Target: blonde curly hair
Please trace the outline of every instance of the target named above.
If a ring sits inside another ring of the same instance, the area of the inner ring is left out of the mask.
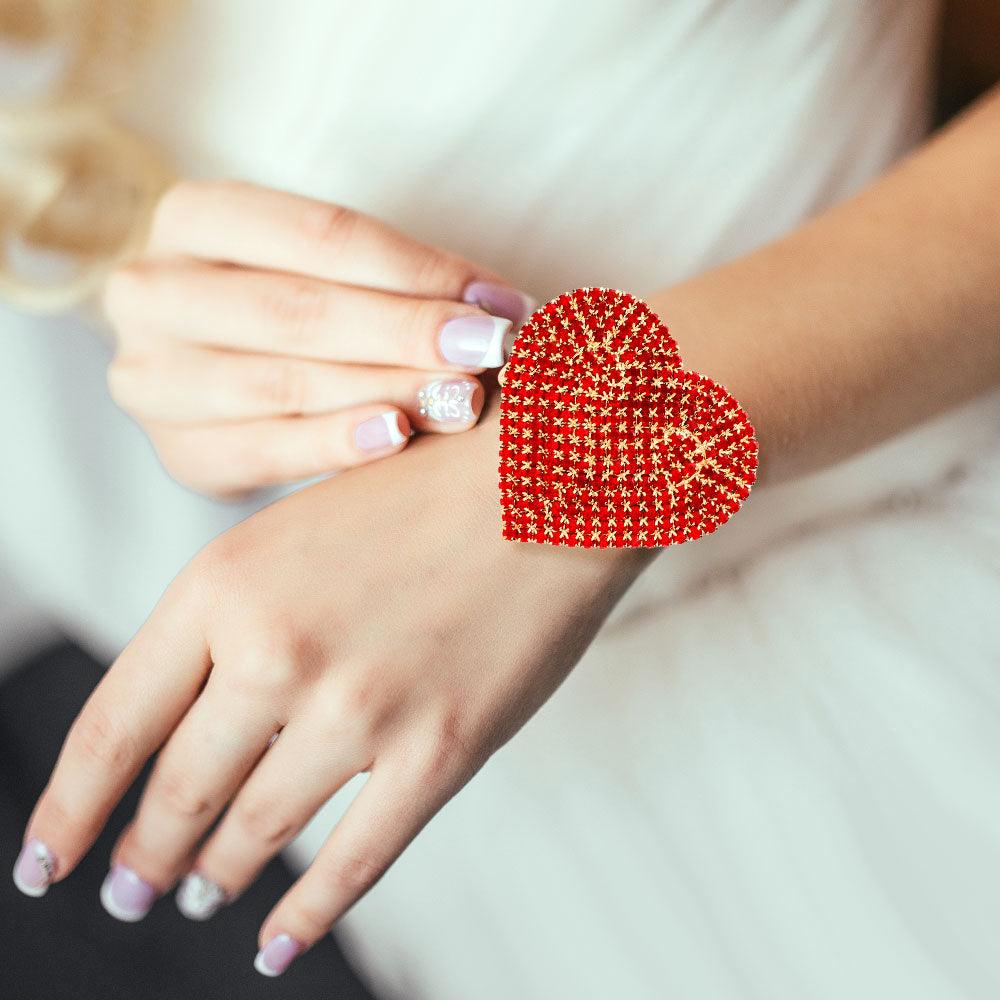
[[[174,0],[4,0],[0,8],[0,297],[21,309],[43,312],[63,311],[83,301],[97,289],[110,269],[140,246],[153,205],[173,177],[155,146],[116,120],[116,105],[131,81],[146,46],[155,38],[176,4]]]

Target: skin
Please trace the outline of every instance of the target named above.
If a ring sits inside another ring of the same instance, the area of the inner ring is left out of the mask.
[[[476,421],[484,396],[477,369],[452,364],[440,353],[437,337],[447,320],[486,313],[460,301],[464,287],[477,280],[502,282],[496,275],[453,254],[419,243],[373,218],[345,208],[238,182],[181,182],[166,194],[155,212],[148,244],[141,258],[114,272],[106,287],[103,307],[116,332],[118,351],[107,375],[111,394],[147,431],[167,469],[182,483],[204,493],[228,497],[263,485],[293,481],[362,464],[401,451],[406,440],[371,453],[359,449],[352,431],[366,419],[395,413],[401,430],[450,433],[466,430]],[[418,390],[440,379],[460,379],[473,386],[470,417],[444,423],[419,413]]]
[[[653,556],[646,552],[571,550],[501,542],[496,484],[497,424],[494,409],[469,434],[419,442],[392,462],[367,465],[284,498],[211,543],[181,574],[93,695],[74,725],[27,831],[50,846],[59,858],[57,879],[69,875],[144,760],[163,747],[138,814],[116,849],[115,857],[163,891],[192,866],[234,893],[295,833],[321,802],[354,773],[369,771],[369,780],[312,865],[278,903],[261,928],[260,943],[286,932],[309,946],[373,884],[423,825],[552,693],[581,655],[610,609]],[[651,304],[671,323],[687,365],[724,383],[746,407],[759,433],[762,478],[774,482],[847,456],[1000,383],[1000,91],[994,91],[881,182],[769,247],[652,297]],[[202,843],[202,834],[228,805],[222,824]]]

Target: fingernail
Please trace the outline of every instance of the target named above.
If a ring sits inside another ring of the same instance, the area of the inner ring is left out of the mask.
[[[100,899],[106,911],[113,917],[121,921],[136,922],[145,917],[156,898],[156,890],[130,869],[120,864],[113,865],[100,890]]]
[[[15,864],[13,872],[13,880],[17,888],[24,894],[34,897],[40,897],[45,894],[55,874],[55,858],[46,846],[36,838],[31,838],[24,845]]]
[[[185,877],[178,888],[175,898],[177,907],[184,916],[192,920],[203,921],[214,915],[228,900],[226,892],[215,883],[199,873],[193,872]]]
[[[418,395],[419,415],[431,420],[444,423],[471,423],[477,418],[482,403],[479,383],[468,380],[450,380],[438,379],[420,389]]]
[[[507,318],[516,326],[520,326],[538,306],[537,301],[530,296],[508,286],[484,281],[474,281],[467,286],[463,293],[463,301],[474,305],[494,315]]]
[[[439,344],[442,355],[448,362],[466,367],[485,368],[499,367],[504,361],[504,338],[512,328],[512,323],[509,319],[493,316],[469,315],[457,317],[445,323],[439,335]]]
[[[398,413],[392,411],[367,419],[356,426],[354,433],[355,444],[361,450],[367,452],[374,452],[403,443],[407,438],[400,426]]]
[[[280,934],[273,938],[258,952],[254,964],[255,970],[266,976],[274,977],[283,973],[302,950],[302,944],[287,934]]]

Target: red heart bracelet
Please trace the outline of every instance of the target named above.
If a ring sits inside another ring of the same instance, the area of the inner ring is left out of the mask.
[[[734,398],[713,380],[682,368],[677,346],[665,325],[644,302],[625,292],[602,288],[583,288],[564,294],[535,311],[521,329],[508,364],[501,392],[500,485],[504,539],[570,546],[599,547],[659,547],[697,539],[729,520],[747,497],[756,475],[758,447],[748,416]]]

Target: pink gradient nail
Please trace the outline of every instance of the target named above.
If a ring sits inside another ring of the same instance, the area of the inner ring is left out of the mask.
[[[370,418],[357,425],[354,434],[355,445],[361,450],[367,452],[375,452],[402,444],[407,439],[400,425],[399,416],[396,412],[387,412],[374,417]]]
[[[439,334],[439,346],[442,356],[450,363],[470,368],[499,368],[504,362],[504,340],[513,327],[510,319],[484,315],[469,315],[454,318],[445,323]]]
[[[258,952],[253,967],[264,976],[274,977],[282,974],[303,949],[302,944],[287,934],[280,934],[273,938]]]
[[[127,922],[137,922],[145,917],[157,896],[156,890],[130,869],[120,864],[114,864],[104,882],[100,891],[100,899],[106,911],[116,919]]]
[[[516,326],[520,326],[537,307],[538,303],[534,298],[508,286],[486,281],[474,281],[467,286],[463,293],[463,301],[476,305],[493,315],[507,318]]]
[[[13,879],[16,886],[22,893],[34,897],[40,897],[44,895],[52,881],[56,870],[55,858],[49,849],[38,838],[30,838],[24,845],[15,864],[13,872]]]

